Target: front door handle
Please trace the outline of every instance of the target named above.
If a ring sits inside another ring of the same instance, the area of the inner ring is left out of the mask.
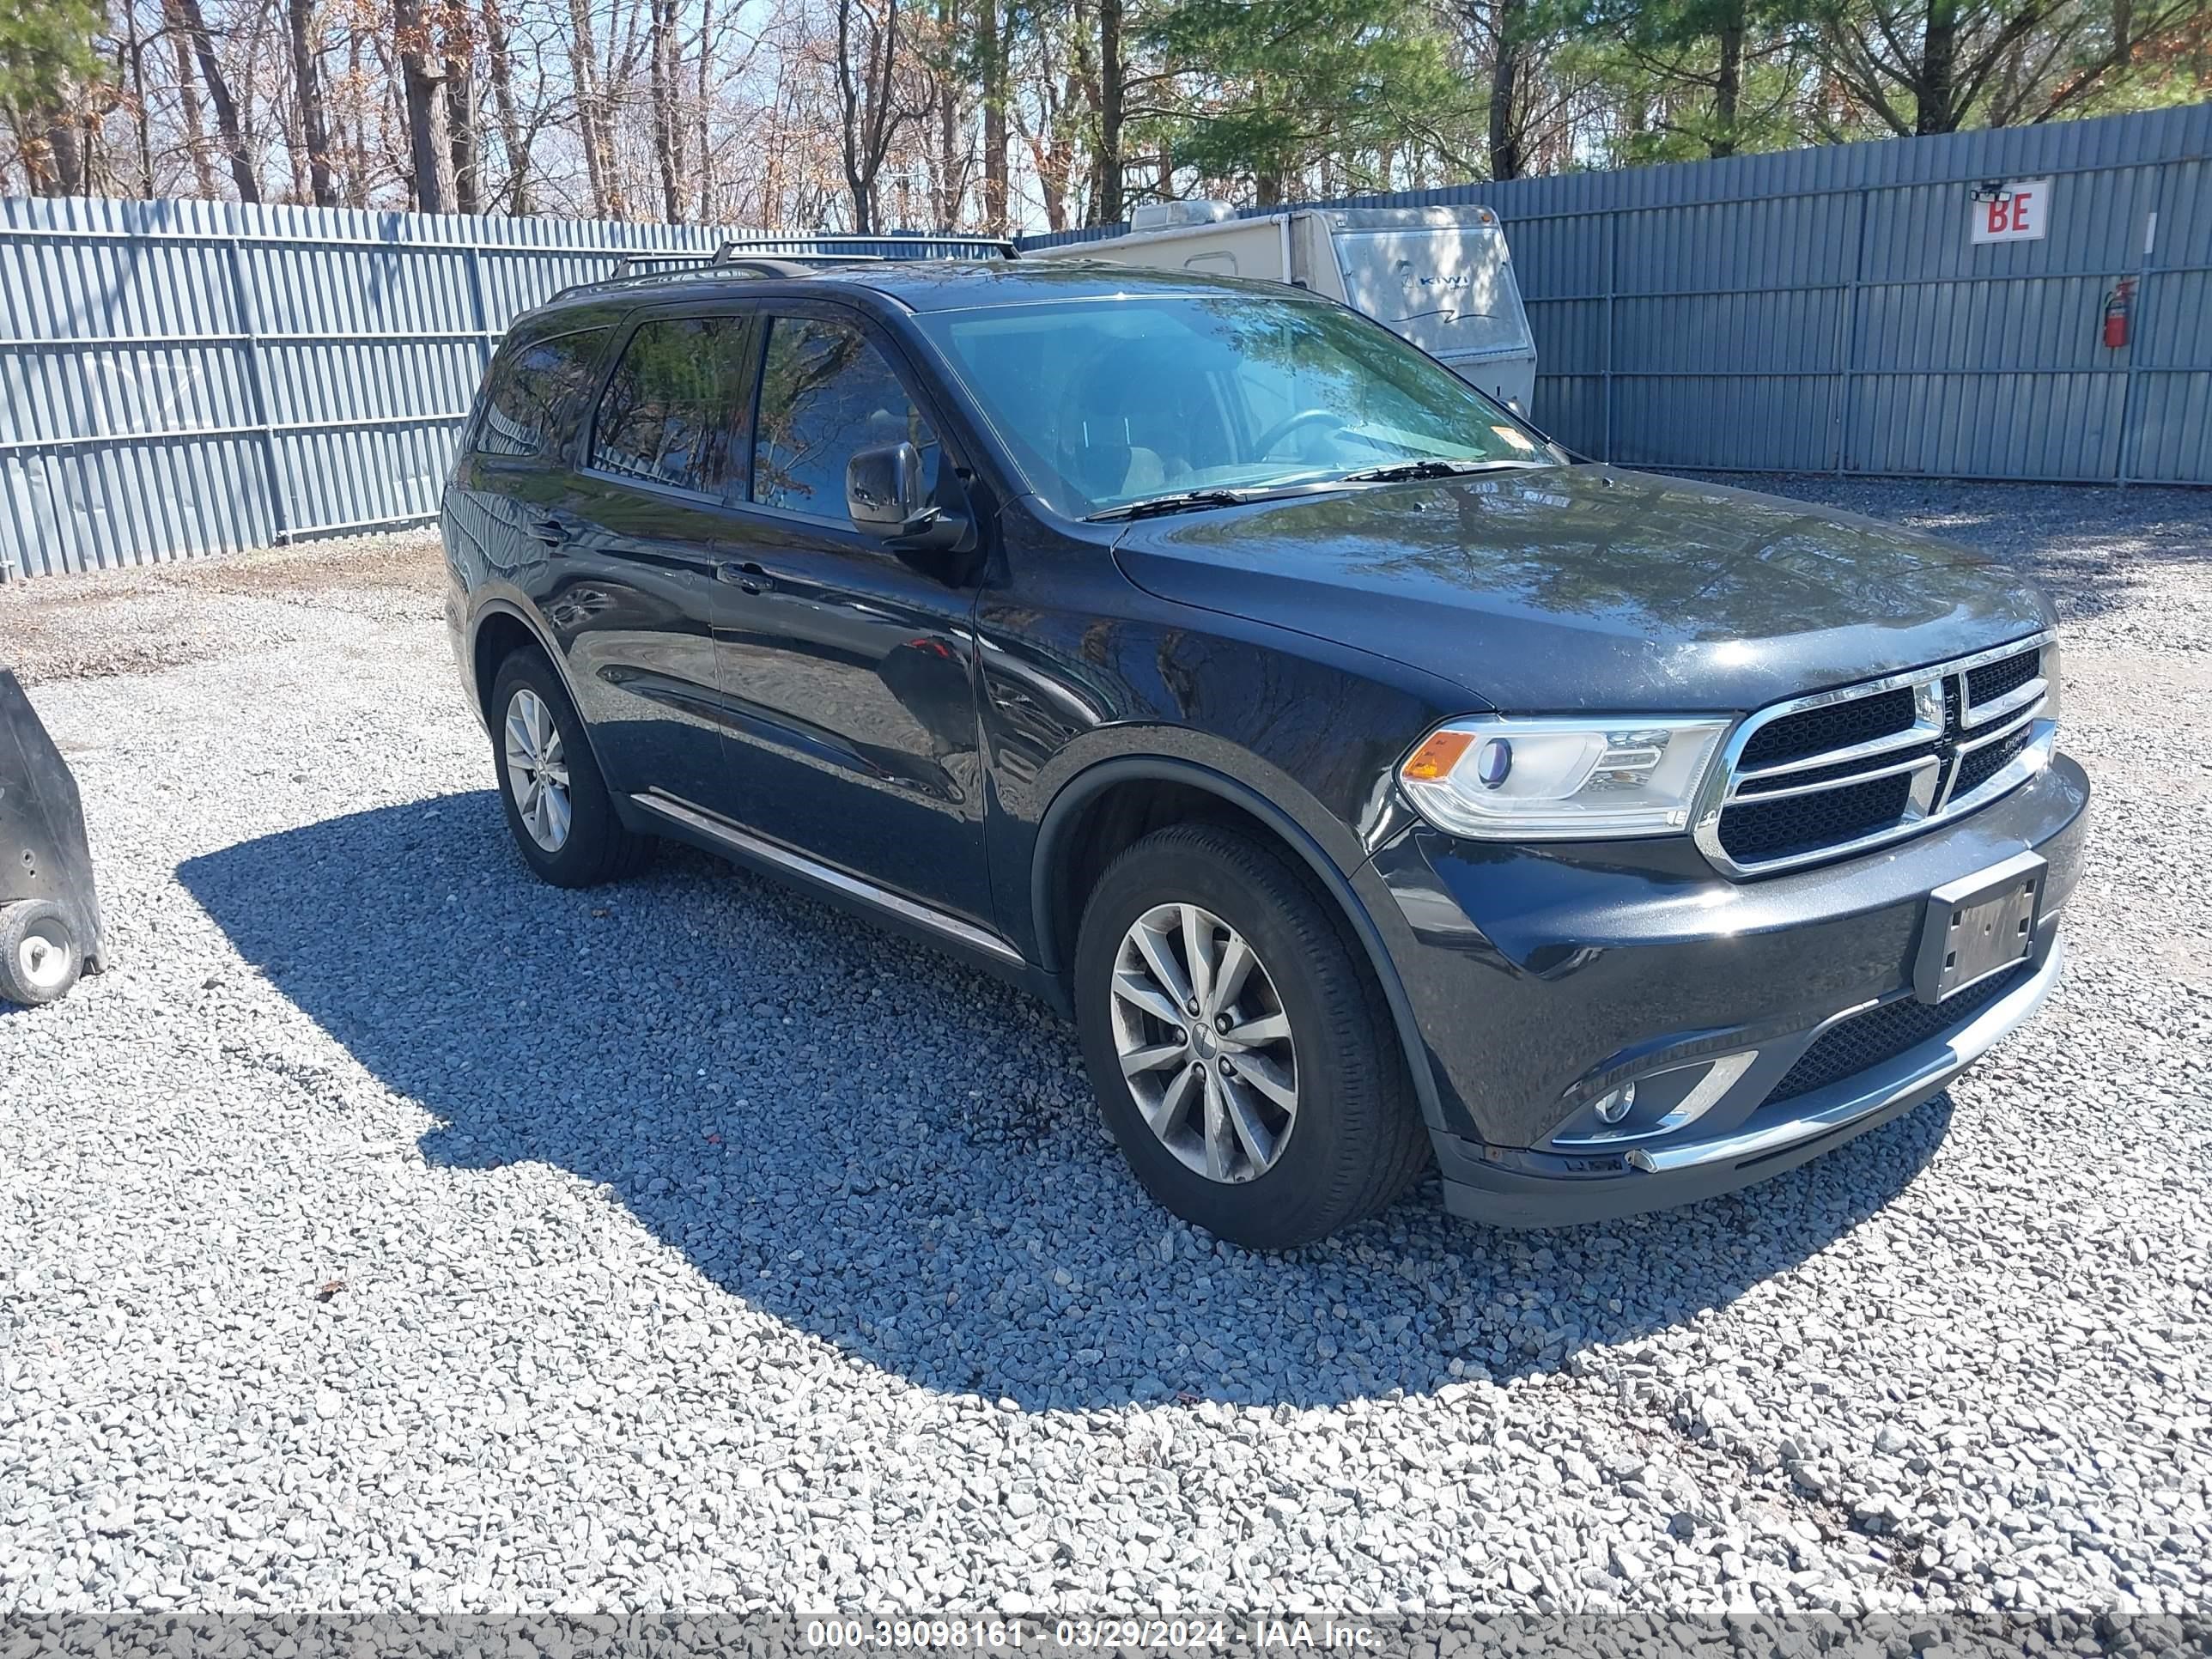
[[[743,563],[722,562],[717,566],[717,580],[738,586],[742,592],[752,595],[761,594],[772,585],[771,578],[758,562],[747,562]]]
[[[546,518],[532,520],[530,526],[530,535],[549,546],[559,546],[568,539],[568,529],[565,524],[557,519]]]

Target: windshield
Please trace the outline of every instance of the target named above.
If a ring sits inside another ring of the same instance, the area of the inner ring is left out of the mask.
[[[951,361],[1036,494],[1071,518],[1187,490],[1249,489],[1326,479],[1417,461],[1478,465],[1549,463],[1556,454],[1497,404],[1388,331],[1340,307],[1309,301],[1238,294],[1186,297],[1095,298],[921,314],[915,320]]]

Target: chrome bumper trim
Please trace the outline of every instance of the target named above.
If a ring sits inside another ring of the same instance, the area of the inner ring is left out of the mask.
[[[2063,970],[2066,945],[2060,937],[2036,975],[1948,1036],[1930,1041],[1855,1077],[1802,1097],[1797,1112],[1788,1120],[1723,1139],[1667,1148],[1635,1148],[1625,1155],[1631,1166],[1649,1174],[1732,1164],[1784,1152],[1802,1143],[1826,1136],[1917,1092],[1929,1092],[1969,1066],[2034,1014],[2055,988]]]

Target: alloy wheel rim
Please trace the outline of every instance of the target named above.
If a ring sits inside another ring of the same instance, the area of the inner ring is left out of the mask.
[[[528,687],[518,687],[509,701],[502,729],[508,787],[523,824],[533,842],[546,853],[557,853],[568,841],[573,819],[569,773],[561,734],[546,702]]]
[[[49,991],[66,981],[73,958],[72,948],[67,940],[51,932],[33,929],[16,944],[18,973],[24,982],[38,991]]]
[[[1219,917],[1195,904],[1156,905],[1127,928],[1117,954],[1109,995],[1111,1024],[1119,1063],[1141,1116],[1156,1138],[1188,1169],[1218,1183],[1237,1184],[1255,1179],[1278,1164],[1295,1128],[1298,1101],[1297,1062],[1291,1024],[1271,975],[1249,941]]]

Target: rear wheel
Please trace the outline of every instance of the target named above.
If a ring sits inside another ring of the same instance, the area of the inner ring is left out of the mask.
[[[1429,1148],[1386,1005],[1333,910],[1274,849],[1232,829],[1182,824],[1157,832],[1126,851],[1103,875],[1085,912],[1076,954],[1075,989],[1085,1055],[1105,1120],[1144,1186],[1168,1209],[1224,1238],[1258,1249],[1282,1249],[1319,1239],[1388,1206],[1425,1167]]]
[[[83,969],[82,948],[67,914],[58,903],[33,899],[0,905],[0,998],[28,1006],[50,1003],[63,996],[76,984]]]
[[[652,842],[622,823],[584,733],[581,722],[551,665],[534,650],[510,654],[495,678],[491,702],[494,757],[507,823],[518,849],[536,874],[551,884],[573,888],[593,886],[629,874],[642,864]]]

